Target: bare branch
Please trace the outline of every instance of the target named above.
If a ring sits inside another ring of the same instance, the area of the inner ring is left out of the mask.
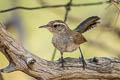
[[[47,8],[53,8],[66,7],[66,4],[63,4],[59,5],[49,5],[37,7],[33,7],[29,8],[31,7],[27,7],[19,6],[15,7],[3,10],[0,10],[0,13],[11,12],[9,11],[18,10],[37,10]],[[105,3],[109,3],[109,1],[104,1],[106,2],[98,2],[92,3],[88,3],[74,4],[70,4],[71,7],[76,7],[85,6],[89,6],[100,5]]]
[[[66,10],[64,18],[64,22],[66,22],[68,17],[68,14],[71,9],[72,0],[71,0],[66,4],[65,8]]]
[[[79,63],[79,60],[74,58],[65,58],[65,68],[61,68],[61,64],[59,64],[59,61],[48,61],[38,57],[34,55],[28,51],[19,43],[11,37],[9,33],[5,30],[4,26],[1,22],[0,25],[0,50],[6,57],[9,61],[10,62],[9,66],[0,70],[2,72],[9,72],[16,71],[18,70],[23,72],[39,80],[41,79],[46,80],[81,80],[87,80],[91,79],[95,80],[97,79],[99,80],[104,79],[102,80],[109,79],[107,80],[114,79],[120,79],[120,59],[116,58],[106,57],[98,58],[97,57],[95,61],[94,58],[93,58],[86,60],[87,64],[88,64],[85,70],[84,71],[82,67],[82,63],[83,62]],[[97,63],[96,61],[97,59]]]

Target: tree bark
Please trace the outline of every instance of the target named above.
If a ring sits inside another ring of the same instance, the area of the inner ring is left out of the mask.
[[[3,80],[3,77],[1,73],[0,74],[0,80]]]
[[[62,68],[60,63],[57,61],[48,61],[38,57],[33,54],[27,50],[18,42],[13,38],[11,36],[5,29],[5,27],[1,22],[0,24],[0,50],[6,57],[9,61],[9,65],[7,67],[0,70],[1,72],[5,72],[7,73],[15,71],[21,71],[33,77],[38,80],[120,80],[120,60],[119,58],[107,57],[99,57],[93,58],[86,60],[87,64],[86,68],[84,71],[82,67],[82,63],[79,59],[71,58],[67,58],[63,59],[65,60],[64,64],[65,66],[66,67]]]

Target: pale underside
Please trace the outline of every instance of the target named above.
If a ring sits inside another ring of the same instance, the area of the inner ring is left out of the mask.
[[[52,42],[55,47],[62,52],[70,52],[74,51],[79,47],[81,43],[85,42],[84,40],[83,42],[84,38],[81,34],[77,35],[73,35],[69,34],[65,35],[67,34],[63,34],[61,35],[54,35],[52,39]],[[78,40],[79,43],[77,43]]]

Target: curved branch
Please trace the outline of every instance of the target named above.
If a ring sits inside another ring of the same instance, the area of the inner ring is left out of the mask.
[[[103,79],[120,79],[120,59],[116,58],[109,57],[93,58],[86,60],[87,64],[87,66],[85,70],[83,70],[81,61],[79,64],[79,60],[74,58],[65,58],[65,67],[63,68],[61,68],[61,63],[60,65],[58,61],[48,61],[38,57],[34,55],[25,49],[21,44],[11,37],[11,36],[5,29],[3,24],[1,22],[0,25],[0,50],[6,57],[9,61],[10,63],[7,67],[0,70],[2,72],[9,72],[16,71],[18,70],[23,72],[39,80],[41,79],[46,80],[79,80],[83,79],[87,80],[91,79],[95,80],[96,79],[100,80]]]

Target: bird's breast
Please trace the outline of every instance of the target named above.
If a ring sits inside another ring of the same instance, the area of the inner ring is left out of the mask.
[[[73,38],[74,37],[67,35],[69,36],[53,36],[52,42],[55,47],[62,52],[71,52],[75,50],[79,47],[79,45],[74,43]]]
[[[71,45],[67,47],[67,52],[71,52],[76,50],[79,46],[79,45],[73,43],[72,45],[71,43]]]

